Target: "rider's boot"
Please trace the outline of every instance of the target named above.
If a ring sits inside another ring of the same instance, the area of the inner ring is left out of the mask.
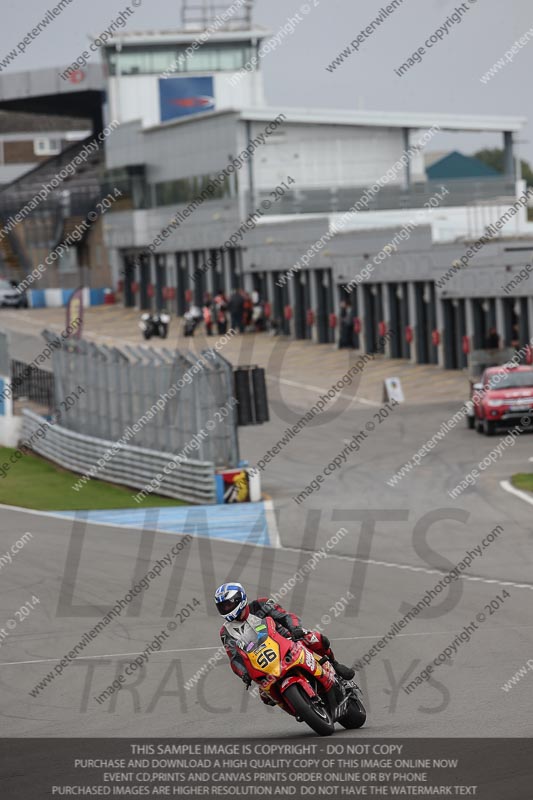
[[[352,680],[355,676],[355,670],[337,661],[331,648],[329,639],[326,636],[322,635],[322,642],[325,649],[324,656],[330,661],[336,672],[343,680]]]
[[[338,676],[346,680],[350,680],[354,678],[355,674],[355,670],[347,666],[342,664],[333,658],[332,654],[323,656],[318,663],[322,664],[329,660]]]

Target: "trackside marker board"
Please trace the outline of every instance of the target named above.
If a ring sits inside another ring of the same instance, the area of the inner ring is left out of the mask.
[[[394,400],[399,403],[405,402],[405,399],[400,379],[395,377],[384,379],[383,396],[383,401],[385,402]]]

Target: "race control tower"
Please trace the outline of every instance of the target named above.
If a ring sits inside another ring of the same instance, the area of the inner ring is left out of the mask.
[[[252,0],[236,0],[230,7],[206,1],[202,4],[197,1],[183,3],[181,29],[134,32],[121,32],[107,42],[104,53],[108,93],[108,116],[122,123],[140,119],[144,128],[178,118],[213,110],[236,109],[265,106],[262,76],[257,55],[261,42],[269,33],[265,30],[254,29],[252,23]]]

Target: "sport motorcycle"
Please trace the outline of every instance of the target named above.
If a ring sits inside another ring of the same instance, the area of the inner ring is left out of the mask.
[[[170,320],[170,315],[164,312],[159,312],[155,314],[145,313],[142,314],[139,326],[143,333],[144,338],[148,340],[153,336],[158,336],[163,339],[167,339]]]
[[[309,649],[300,641],[296,642],[281,635],[277,630],[274,620],[269,617],[263,619],[250,615],[241,629],[241,637],[237,642],[237,648],[251,679],[283,710],[293,716],[300,722],[304,722],[319,735],[328,736],[334,732],[336,721],[349,730],[359,728],[366,722],[366,712],[362,702],[360,689],[353,681],[344,680],[337,675],[331,663]]]

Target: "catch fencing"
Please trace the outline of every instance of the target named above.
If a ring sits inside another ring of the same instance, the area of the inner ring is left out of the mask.
[[[199,356],[174,350],[125,345],[120,349],[82,340],[64,340],[59,343],[56,335],[46,330],[43,334],[48,343],[55,342],[52,358],[56,406],[61,407],[61,403],[73,393],[79,394],[76,404],[61,418],[62,425],[69,430],[94,439],[118,442],[135,425],[135,432],[128,444],[171,456],[180,453],[190,442],[195,442],[191,456],[201,462],[209,462],[217,467],[236,467],[239,461],[236,409],[232,406],[229,414],[224,419],[216,412],[234,397],[232,366],[214,350],[205,351]],[[196,435],[207,427],[210,435],[203,437]],[[158,407],[148,420],[146,414],[159,402]],[[83,395],[76,391],[80,385],[84,390]]]
[[[77,433],[56,424],[48,424],[46,419],[24,408],[22,441],[32,440],[31,449],[37,453],[65,468],[81,474],[89,473],[91,469],[113,446],[114,442]],[[98,472],[99,479],[135,488],[142,489],[165,467],[169,460],[169,454],[124,444],[117,453]],[[215,472],[213,463],[196,460],[188,460],[177,464],[175,469],[165,475],[158,489],[158,494],[201,504],[216,503]]]
[[[51,411],[55,405],[54,390],[54,379],[52,374],[35,366],[30,367],[27,363],[12,359],[11,364],[12,390],[12,396],[14,400],[21,399],[27,399],[46,407]]]
[[[9,347],[9,341],[8,334],[0,331],[0,376],[9,377],[11,373],[10,370]]]

